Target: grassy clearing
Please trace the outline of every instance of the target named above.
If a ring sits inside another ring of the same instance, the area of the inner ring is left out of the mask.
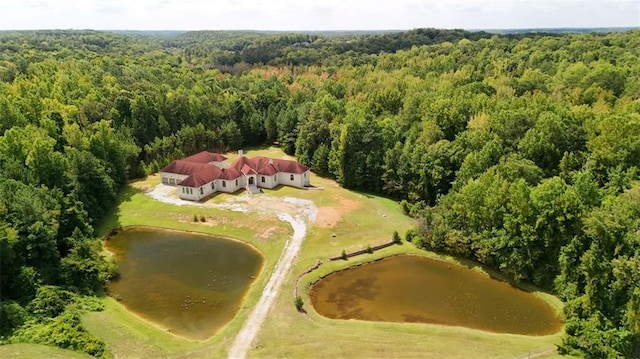
[[[257,301],[264,287],[286,241],[292,232],[288,225],[271,216],[219,210],[214,208],[169,205],[156,201],[144,194],[143,189],[159,183],[159,177],[153,176],[143,181],[132,183],[121,195],[120,204],[98,230],[99,234],[106,234],[110,228],[143,225],[163,228],[198,232],[241,239],[259,249],[265,256],[265,264],[262,272],[247,294],[241,308],[235,318],[210,339],[203,342],[193,341],[175,336],[132,314],[111,298],[104,298],[105,311],[84,315],[83,322],[88,330],[104,340],[115,357],[135,358],[188,356],[193,357],[222,357],[253,306]],[[205,216],[207,222],[193,221],[194,215],[198,217]]]
[[[371,254],[366,254],[344,261],[326,262],[316,271],[302,278],[299,286],[308,314],[308,318],[297,312],[293,304],[293,284],[297,276],[320,256],[314,254],[312,249],[322,249],[332,255],[338,255],[344,246],[362,247],[378,238],[379,234],[370,229],[361,232],[365,234],[353,245],[354,238],[339,239],[341,235],[349,232],[337,226],[334,230],[339,234],[334,238],[328,239],[321,234],[316,233],[307,240],[299,261],[286,283],[284,290],[262,330],[255,348],[249,354],[254,358],[271,357],[327,357],[402,358],[513,358],[551,349],[560,341],[560,334],[540,337],[489,333],[465,328],[423,324],[380,323],[355,320],[334,320],[323,317],[315,312],[305,291],[306,286],[322,276],[340,269],[396,254],[411,254],[422,255],[466,265],[447,257],[419,250],[409,243],[386,248]],[[375,213],[386,207],[383,198],[377,206],[370,202],[360,215],[367,211]],[[386,220],[376,224],[381,233],[389,233]],[[560,301],[549,295],[543,294],[544,298],[558,306]]]
[[[19,358],[21,359],[26,358],[40,358],[63,359],[76,359],[92,358],[85,354],[68,350],[61,349],[54,347],[36,344],[31,344],[21,343],[19,344],[13,344],[0,346],[0,358],[8,359]]]
[[[295,358],[342,357],[385,358],[516,358],[551,349],[560,341],[560,334],[540,337],[488,333],[464,328],[422,324],[379,323],[354,320],[332,320],[318,315],[313,309],[305,292],[306,286],[325,274],[353,265],[395,254],[411,254],[424,255],[458,263],[499,278],[499,273],[484,270],[473,263],[419,250],[408,242],[344,261],[326,262],[327,257],[339,255],[343,249],[349,252],[388,241],[395,229],[402,235],[415,224],[402,214],[398,205],[392,200],[341,189],[335,182],[315,176],[311,178],[312,185],[325,189],[304,191],[287,187],[264,191],[267,196],[311,199],[319,209],[317,224],[309,226],[307,235],[297,259],[248,356],[257,358],[286,357]],[[223,357],[264,287],[291,231],[289,226],[273,217],[204,208],[168,205],[155,201],[142,192],[160,182],[156,175],[133,184],[123,193],[120,205],[100,229],[103,234],[112,226],[145,225],[201,232],[238,238],[252,244],[265,254],[265,268],[250,290],[240,311],[230,323],[209,340],[202,342],[189,341],[172,335],[133,315],[112,299],[105,298],[105,312],[87,314],[83,321],[90,331],[106,341],[110,351],[117,357]],[[299,286],[308,314],[307,318],[296,311],[293,298],[294,284],[300,274],[318,260],[326,261],[318,270],[302,278]],[[276,148],[263,148],[246,154],[283,158],[284,154]],[[537,293],[559,310],[561,303],[555,298],[543,293]],[[219,194],[209,200],[215,203],[224,202],[234,195]],[[206,223],[193,223],[193,215],[208,217]],[[263,238],[266,228],[272,228],[268,239]],[[235,160],[235,154],[229,154],[230,161]],[[560,357],[552,354],[543,358]]]

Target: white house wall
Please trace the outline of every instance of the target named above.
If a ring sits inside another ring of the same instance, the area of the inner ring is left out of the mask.
[[[305,187],[304,176],[303,174],[295,174],[283,172],[279,172],[281,173],[278,173],[278,183],[283,185],[287,185],[299,188],[303,188]],[[308,179],[308,174],[306,176]],[[292,177],[293,175],[293,179],[291,179]]]
[[[303,187],[309,187],[310,185],[310,174],[311,176],[310,170],[307,170],[307,171],[303,173]]]
[[[213,181],[204,185],[200,187],[196,187],[178,186],[178,191],[180,198],[184,199],[197,201],[202,199],[216,192],[217,192],[218,188],[216,186],[215,181]],[[212,183],[214,185],[212,188]]]
[[[267,175],[258,175],[257,178],[257,186],[259,187],[272,189],[278,185],[277,176],[278,175],[271,175],[273,176]],[[262,180],[263,176],[265,180],[263,183]]]
[[[161,180],[163,184],[170,185],[176,185],[189,176],[187,175],[178,174],[165,172],[160,172]]]
[[[260,185],[259,180],[260,182],[260,177],[259,175],[251,174],[246,176],[243,176],[242,181],[245,185],[245,187],[249,185],[250,181],[250,178],[253,177],[254,185],[259,187]]]
[[[194,188],[182,186],[178,186],[178,191],[180,198],[184,199],[189,200],[197,201],[199,199],[198,197],[199,193],[197,188]]]
[[[233,193],[240,189],[245,187],[245,183],[243,176],[242,176],[237,179],[237,186],[236,183],[236,179],[228,180],[217,179],[216,182],[216,189],[221,192],[232,193]],[[227,186],[223,186],[223,180],[226,185]]]

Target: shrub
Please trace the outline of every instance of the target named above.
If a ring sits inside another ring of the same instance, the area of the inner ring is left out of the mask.
[[[110,257],[106,259],[107,263],[107,280],[116,280],[120,278],[120,275],[119,268],[116,261],[114,257]]]
[[[373,251],[370,245],[367,245],[366,252],[370,254],[374,253],[373,252]]]
[[[400,203],[401,211],[402,209],[403,214],[408,215],[409,215],[411,208],[411,204],[405,199],[403,199]]]
[[[200,215],[200,220],[201,222],[205,222],[206,220],[206,218],[203,214],[201,217]]]
[[[35,298],[30,303],[27,308],[27,310],[39,319],[52,318],[57,316],[64,312],[65,306],[71,302],[73,298],[73,293],[61,289],[55,286],[43,286],[38,289]]]
[[[393,242],[397,244],[401,244],[401,238],[397,230],[393,232]]]
[[[299,296],[298,295],[295,299],[294,304],[295,302],[295,306],[298,311],[302,311],[304,303],[301,297]]]
[[[0,303],[0,337],[3,336],[8,335],[15,329],[19,327],[26,322],[29,317],[28,313],[19,303],[12,301],[4,301]]]
[[[88,311],[99,312],[104,310],[104,305],[102,301],[98,297],[90,296],[76,296],[73,303],[73,308],[82,311]]]
[[[61,278],[68,288],[74,288],[75,291],[86,294],[91,294],[102,290],[106,280],[112,276],[113,265],[110,265],[106,259],[100,254],[99,249],[100,244],[96,241],[85,240],[73,247],[68,255],[61,260]]]
[[[413,240],[417,235],[416,231],[413,229],[411,229],[407,231],[405,235],[405,240],[408,242],[412,242]]]
[[[346,260],[348,259],[347,255],[345,250],[343,248],[341,255],[341,259]]]
[[[198,220],[198,216],[194,214],[193,219],[194,222],[198,222],[199,218]]]
[[[94,357],[102,357],[106,354],[106,348],[105,343],[84,329],[81,322],[79,313],[73,311],[71,312],[66,312],[52,320],[37,324],[32,321],[30,326],[28,324],[16,331],[10,342],[15,343],[24,342],[51,345],[66,349],[78,351],[82,351]]]

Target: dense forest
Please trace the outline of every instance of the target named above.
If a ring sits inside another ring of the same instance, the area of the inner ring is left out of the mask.
[[[104,343],[82,328],[79,317],[84,310],[101,310],[93,296],[102,294],[104,282],[115,273],[114,265],[101,255],[101,245],[93,230],[116,203],[118,191],[130,180],[154,172],[174,159],[202,150],[227,151],[255,145],[276,143],[320,175],[336,179],[344,187],[389,196],[401,201],[404,211],[418,220],[417,231],[406,237],[419,247],[463,256],[500,270],[513,280],[530,282],[559,296],[565,303],[566,334],[559,348],[564,353],[578,353],[588,358],[640,357],[640,31],[613,33],[500,35],[456,30],[420,29],[399,33],[325,35],[236,32],[198,32],[160,36],[80,31],[0,32],[0,343],[36,342],[84,351],[95,356],[106,355]]]

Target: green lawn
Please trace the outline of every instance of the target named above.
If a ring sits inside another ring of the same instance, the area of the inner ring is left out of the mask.
[[[264,326],[255,349],[250,353],[250,357],[331,357],[398,358],[513,358],[554,348],[554,343],[559,342],[560,335],[537,337],[497,334],[462,328],[423,324],[380,323],[354,320],[333,320],[318,315],[310,304],[305,304],[308,318],[297,312],[293,305],[293,295],[289,294],[280,297],[273,311],[274,315],[270,316]],[[410,245],[405,244],[384,249],[373,254],[367,254],[344,261],[325,263],[316,271],[304,277],[300,282],[299,289],[303,292],[305,287],[322,276],[338,269],[395,254],[425,254]],[[286,291],[293,291],[293,276],[303,268],[297,268],[286,286]],[[546,299],[558,305],[558,300],[546,294]],[[309,298],[303,293],[304,302],[309,303]],[[444,258],[429,254],[434,257]]]
[[[19,344],[13,344],[0,346],[0,358],[7,359],[47,358],[54,359],[86,359],[91,357],[85,354],[68,350],[61,349],[54,347],[36,344],[29,344],[21,343]]]
[[[243,240],[260,250],[265,256],[265,263],[262,273],[250,289],[240,310],[234,319],[213,337],[205,342],[192,341],[175,336],[132,314],[112,298],[104,298],[105,310],[102,312],[90,313],[83,317],[83,322],[87,329],[105,341],[109,349],[115,357],[136,358],[181,356],[186,354],[197,357],[222,357],[253,306],[257,301],[284,246],[292,231],[288,225],[274,217],[200,207],[170,205],[159,202],[146,195],[141,189],[159,183],[159,177],[155,177],[134,183],[121,194],[121,203],[99,229],[99,233],[107,233],[109,228],[133,226],[150,226],[189,231],[194,231]],[[205,223],[192,221],[194,216],[208,218]],[[265,239],[265,231],[267,227],[271,229]]]
[[[306,286],[320,276],[351,265],[393,254],[405,253],[432,256],[470,266],[479,271],[483,269],[470,263],[419,250],[408,242],[345,261],[327,262],[325,258],[340,254],[343,249],[349,252],[388,241],[395,229],[402,235],[415,224],[403,214],[393,200],[342,189],[335,182],[313,175],[311,184],[324,189],[316,190],[302,190],[286,187],[263,191],[269,196],[311,199],[319,209],[317,224],[310,226],[301,250],[287,279],[248,356],[258,358],[319,358],[330,357],[377,358],[524,358],[530,354],[554,348],[554,344],[560,342],[560,334],[538,337],[489,333],[465,328],[423,324],[382,323],[351,320],[333,320],[318,315],[309,304],[305,291]],[[142,190],[153,187],[160,180],[156,175],[135,183],[122,193],[122,201],[112,215],[99,229],[104,233],[112,226],[146,225],[201,232],[238,238],[251,244],[264,253],[266,260],[264,270],[247,295],[242,307],[234,319],[212,338],[204,342],[189,341],[172,335],[129,313],[116,301],[105,297],[105,311],[85,315],[83,322],[90,331],[104,340],[114,356],[130,358],[157,357],[223,357],[264,287],[291,231],[287,224],[273,217],[203,208],[162,204],[145,195]],[[293,302],[294,284],[301,273],[318,260],[326,261],[318,270],[301,278],[299,286],[309,316],[296,312]],[[257,151],[246,151],[246,155],[264,155],[281,159],[285,155],[276,148],[264,148]],[[558,299],[543,293],[537,293],[560,311],[561,305]],[[215,195],[210,201],[223,202],[233,195]],[[193,215],[208,217],[207,223],[193,223]],[[265,228],[272,228],[270,237],[264,238]]]

